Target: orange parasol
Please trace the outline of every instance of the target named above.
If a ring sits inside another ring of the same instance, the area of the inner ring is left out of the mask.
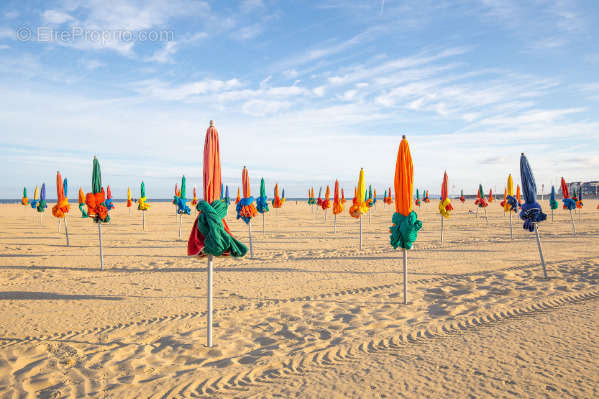
[[[395,188],[395,205],[396,211],[393,216],[392,221],[390,243],[394,248],[401,247],[403,251],[404,281],[404,303],[407,303],[407,250],[411,249],[413,244],[417,237],[417,233],[422,227],[422,222],[417,220],[417,216],[412,207],[413,187],[413,164],[407,140],[404,134],[399,147],[395,169],[394,190]]]
[[[256,207],[253,203],[254,199],[251,195],[250,189],[249,174],[247,169],[244,165],[242,172],[242,187],[243,197],[237,205],[236,207],[237,213],[237,219],[241,219],[248,225],[249,233],[249,239],[250,257],[253,258],[253,250],[251,228],[251,219],[258,214]]]

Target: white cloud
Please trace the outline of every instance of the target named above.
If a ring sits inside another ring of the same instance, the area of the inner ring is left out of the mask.
[[[136,82],[133,86],[137,92],[145,96],[156,98],[163,100],[177,101],[200,95],[212,93],[219,91],[224,91],[233,89],[241,86],[240,80],[232,79],[226,81],[213,79],[207,79],[175,86],[170,86],[164,82],[153,79]]]
[[[54,24],[59,25],[69,21],[73,21],[74,19],[72,16],[64,12],[55,10],[47,10],[42,13],[42,18],[45,23]]]
[[[273,114],[290,107],[292,103],[285,101],[275,101],[273,100],[269,101],[254,99],[255,100],[250,100],[244,103],[242,107],[242,111],[248,115],[257,116],[263,116]]]
[[[19,12],[15,10],[11,10],[4,13],[5,18],[8,19],[13,19],[17,18],[20,14]]]
[[[325,88],[324,86],[320,86],[313,89],[313,93],[318,97],[323,97],[325,93]]]
[[[84,64],[86,68],[87,69],[92,71],[97,69],[106,65],[106,64],[100,61],[94,59],[84,60]]]
[[[173,41],[168,41],[170,42],[166,42],[162,48],[157,50],[153,53],[151,57],[147,58],[147,61],[162,63],[173,63],[172,55],[174,55],[177,51],[177,42]]]
[[[251,25],[245,26],[231,33],[231,37],[236,40],[244,41],[253,39],[257,37],[263,33],[265,26],[263,23],[257,23]]]
[[[0,50],[5,50],[10,48],[10,46],[9,45],[1,44],[0,45]]]
[[[11,38],[11,39],[15,38],[15,33],[12,29],[0,27],[0,39],[7,38]]]

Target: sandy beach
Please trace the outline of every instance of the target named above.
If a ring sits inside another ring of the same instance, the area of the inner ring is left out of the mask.
[[[260,216],[253,221],[254,259],[215,258],[214,293],[214,348],[206,348],[206,260],[186,257],[186,242],[194,217],[183,216],[183,240],[178,240],[178,218],[171,203],[154,203],[146,215],[147,232],[142,232],[140,211],[133,210],[130,217],[124,203],[117,203],[110,224],[103,225],[105,270],[99,271],[97,224],[82,218],[74,205],[69,219],[70,245],[67,249],[64,235],[48,208],[40,226],[38,214],[29,207],[0,205],[0,397],[74,398],[207,397],[387,397],[597,397],[599,393],[599,312],[599,226],[598,201],[586,200],[581,217],[574,215],[577,235],[572,235],[568,210],[556,209],[554,223],[546,200],[542,203],[549,216],[540,229],[549,278],[544,279],[534,234],[523,230],[519,218],[513,217],[513,241],[509,236],[509,222],[497,200],[488,206],[486,220],[468,212],[477,210],[471,200],[463,204],[453,199],[454,212],[445,223],[444,244],[439,241],[440,221],[436,200],[415,209],[424,225],[413,250],[409,251],[409,304],[403,305],[401,252],[390,247],[388,233],[393,209],[379,201],[371,216],[364,216],[364,250],[358,251],[358,221],[345,212],[337,218],[337,233],[333,234],[333,216],[329,213],[325,224],[322,209],[313,214],[308,204],[288,201],[282,209],[266,214],[264,235]],[[234,234],[247,244],[248,226],[236,219],[232,205],[227,219]]]

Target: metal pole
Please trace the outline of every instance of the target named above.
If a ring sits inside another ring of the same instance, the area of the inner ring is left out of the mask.
[[[250,258],[253,258],[253,251],[252,238],[252,234],[251,219],[248,224],[249,228],[249,238],[250,254]]]
[[[544,278],[547,279],[547,272],[542,249],[539,235],[538,226],[535,222],[535,229],[536,239],[540,256],[540,258],[542,265],[544,274]]]
[[[324,211],[324,222],[326,225],[327,212],[326,208]]]
[[[66,240],[66,244],[68,248],[70,245],[69,241],[69,237],[68,228],[67,220],[65,217],[65,228]]]
[[[551,209],[552,223],[554,222],[554,211],[555,210]]]
[[[182,218],[182,214],[180,214],[179,217],[179,240],[181,240],[181,232]]]
[[[576,231],[574,221],[573,222],[572,210],[570,210],[570,215],[572,227],[574,236],[576,236]]]
[[[336,233],[336,213],[334,216],[334,233]]]
[[[62,219],[59,219],[58,229],[58,233],[60,233],[61,229],[61,227]]]
[[[262,232],[263,230],[263,236],[265,236],[265,216],[263,212],[262,215],[262,220],[263,224],[262,228],[263,226]]]
[[[442,214],[441,216],[441,229],[440,240],[442,244],[443,242],[444,226],[444,218]]]
[[[360,226],[359,243],[359,248],[361,252],[362,248],[362,218],[360,215],[360,223],[359,221]]]
[[[484,209],[486,224],[488,225],[488,219],[487,215],[486,208],[482,208]]]
[[[213,297],[212,293],[213,277],[213,255],[208,255],[208,265],[207,270],[208,274],[207,279],[207,347],[212,347],[212,328],[213,324],[212,320],[213,314]]]
[[[101,222],[98,222],[99,239],[100,253],[101,271],[103,270],[103,254],[102,237]]]
[[[145,210],[142,210],[142,231],[145,231]]]
[[[509,213],[510,213],[509,219],[510,227],[510,239],[513,240],[513,236],[512,219],[512,212],[510,209]]]
[[[403,250],[403,260],[404,282],[403,286],[404,290],[404,304],[408,304],[407,289],[407,251],[404,247]]]
[[[368,212],[369,216],[369,224],[371,224],[371,212]]]

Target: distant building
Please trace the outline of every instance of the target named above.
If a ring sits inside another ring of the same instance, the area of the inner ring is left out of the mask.
[[[568,182],[568,188],[571,193],[574,188],[578,192],[579,188],[582,187],[583,198],[586,197],[597,197],[599,193],[599,181],[590,181],[586,182]],[[558,192],[561,196],[561,186],[559,186]]]

